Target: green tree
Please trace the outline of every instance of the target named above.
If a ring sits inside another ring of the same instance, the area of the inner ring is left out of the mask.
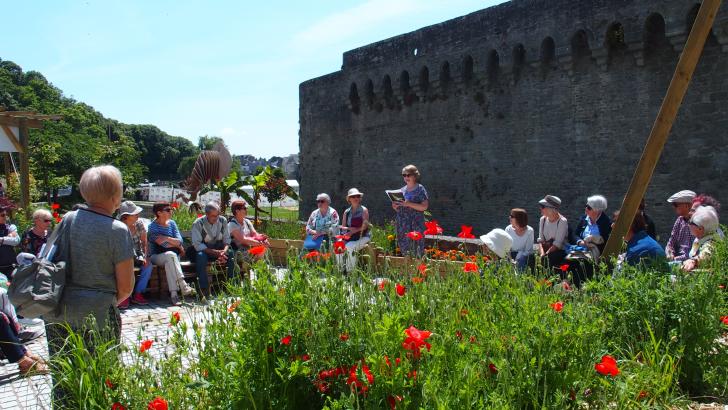
[[[267,166],[263,170],[264,182],[260,192],[268,199],[270,207],[270,219],[272,222],[273,216],[273,203],[281,200],[287,196],[295,200],[299,199],[296,193],[287,183],[285,174],[281,168]]]
[[[245,180],[239,176],[239,175],[236,171],[232,171],[224,178],[200,190],[200,195],[210,191],[216,191],[220,193],[221,197],[221,214],[224,214],[231,197],[232,193],[236,193],[237,195],[247,199],[250,198],[248,194],[242,190],[245,184]]]

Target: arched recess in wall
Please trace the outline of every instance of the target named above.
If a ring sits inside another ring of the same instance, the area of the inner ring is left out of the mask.
[[[700,8],[700,3],[695,3],[688,13],[686,17],[686,34],[690,33],[690,32],[695,21]],[[705,47],[710,47],[719,46],[717,39],[714,34],[712,29],[711,29],[705,44]]]
[[[353,81],[350,87],[349,99],[352,112],[356,114],[360,114],[360,103],[361,103],[356,83]]]
[[[384,99],[385,105],[386,103],[387,108],[392,109],[394,106],[394,97],[391,79],[389,75],[384,75],[382,82],[382,91]]]
[[[518,44],[513,48],[512,55],[512,59],[513,65],[512,69],[514,82],[516,82],[520,79],[521,73],[525,66],[526,54],[526,50],[523,44]]]
[[[592,53],[589,44],[589,38],[587,33],[585,30],[581,29],[574,34],[571,39],[571,47],[573,64],[575,69],[584,66],[590,62],[591,55]]]
[[[610,62],[615,58],[623,56],[627,48],[625,40],[625,34],[623,25],[618,22],[613,22],[608,28],[605,37],[605,46],[607,49]]]
[[[463,80],[466,84],[472,82],[474,75],[474,63],[473,59],[470,55],[466,55],[463,59],[462,63],[462,67],[461,74]]]
[[[423,66],[419,74],[418,85],[422,93],[426,93],[428,92],[430,87],[429,70],[427,66]]]
[[[498,79],[500,68],[500,60],[498,52],[495,50],[491,50],[488,54],[487,58],[486,73],[488,80],[492,83],[497,81]]]
[[[373,106],[375,99],[374,87],[373,82],[371,79],[367,79],[366,83],[365,84],[365,96],[367,104],[370,108]]]
[[[410,82],[410,77],[408,71],[404,70],[400,75],[400,92],[402,96],[404,104],[407,106],[411,105],[414,101],[414,94],[413,94]]]
[[[541,42],[540,53],[540,61],[543,66],[548,66],[552,65],[555,61],[555,52],[556,48],[555,46],[555,42],[552,37],[548,36]]]
[[[646,19],[644,27],[643,35],[644,55],[646,60],[650,60],[655,56],[659,54],[660,50],[666,49],[669,44],[666,37],[666,26],[664,18],[660,13],[653,13]]]
[[[439,78],[440,87],[443,91],[447,91],[452,83],[452,79],[450,69],[450,65],[448,61],[445,61],[442,65],[440,69]]]

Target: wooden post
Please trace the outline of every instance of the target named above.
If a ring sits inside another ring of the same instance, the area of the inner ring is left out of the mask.
[[[20,177],[21,199],[21,205],[27,218],[30,216],[30,179],[28,142],[29,138],[27,123],[26,118],[19,118],[19,131],[20,143],[24,152],[19,153],[20,163]]]
[[[673,77],[644,149],[621,207],[619,217],[605,246],[602,257],[607,258],[614,255],[620,250],[623,238],[630,226],[639,204],[645,193],[663,149],[668,136],[688,87],[721,3],[721,0],[703,0],[697,16],[679,60]]]

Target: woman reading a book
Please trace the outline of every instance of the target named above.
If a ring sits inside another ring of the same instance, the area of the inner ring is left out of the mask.
[[[392,206],[396,213],[397,242],[402,255],[422,256],[424,252],[424,239],[415,240],[408,237],[407,233],[415,231],[421,234],[425,229],[424,221],[425,223],[424,213],[428,208],[429,204],[427,191],[423,185],[419,184],[420,174],[416,166],[412,165],[408,165],[402,169],[402,176],[406,184],[401,190],[404,200],[402,201],[393,201]]]

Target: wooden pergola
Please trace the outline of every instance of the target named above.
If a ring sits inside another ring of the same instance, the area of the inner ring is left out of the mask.
[[[56,121],[62,119],[62,115],[47,115],[29,111],[6,111],[5,107],[0,106],[0,128],[14,146],[19,155],[20,168],[21,206],[27,214],[29,212],[30,196],[29,148],[28,144],[29,138],[29,129],[39,129],[43,127],[44,121]]]

